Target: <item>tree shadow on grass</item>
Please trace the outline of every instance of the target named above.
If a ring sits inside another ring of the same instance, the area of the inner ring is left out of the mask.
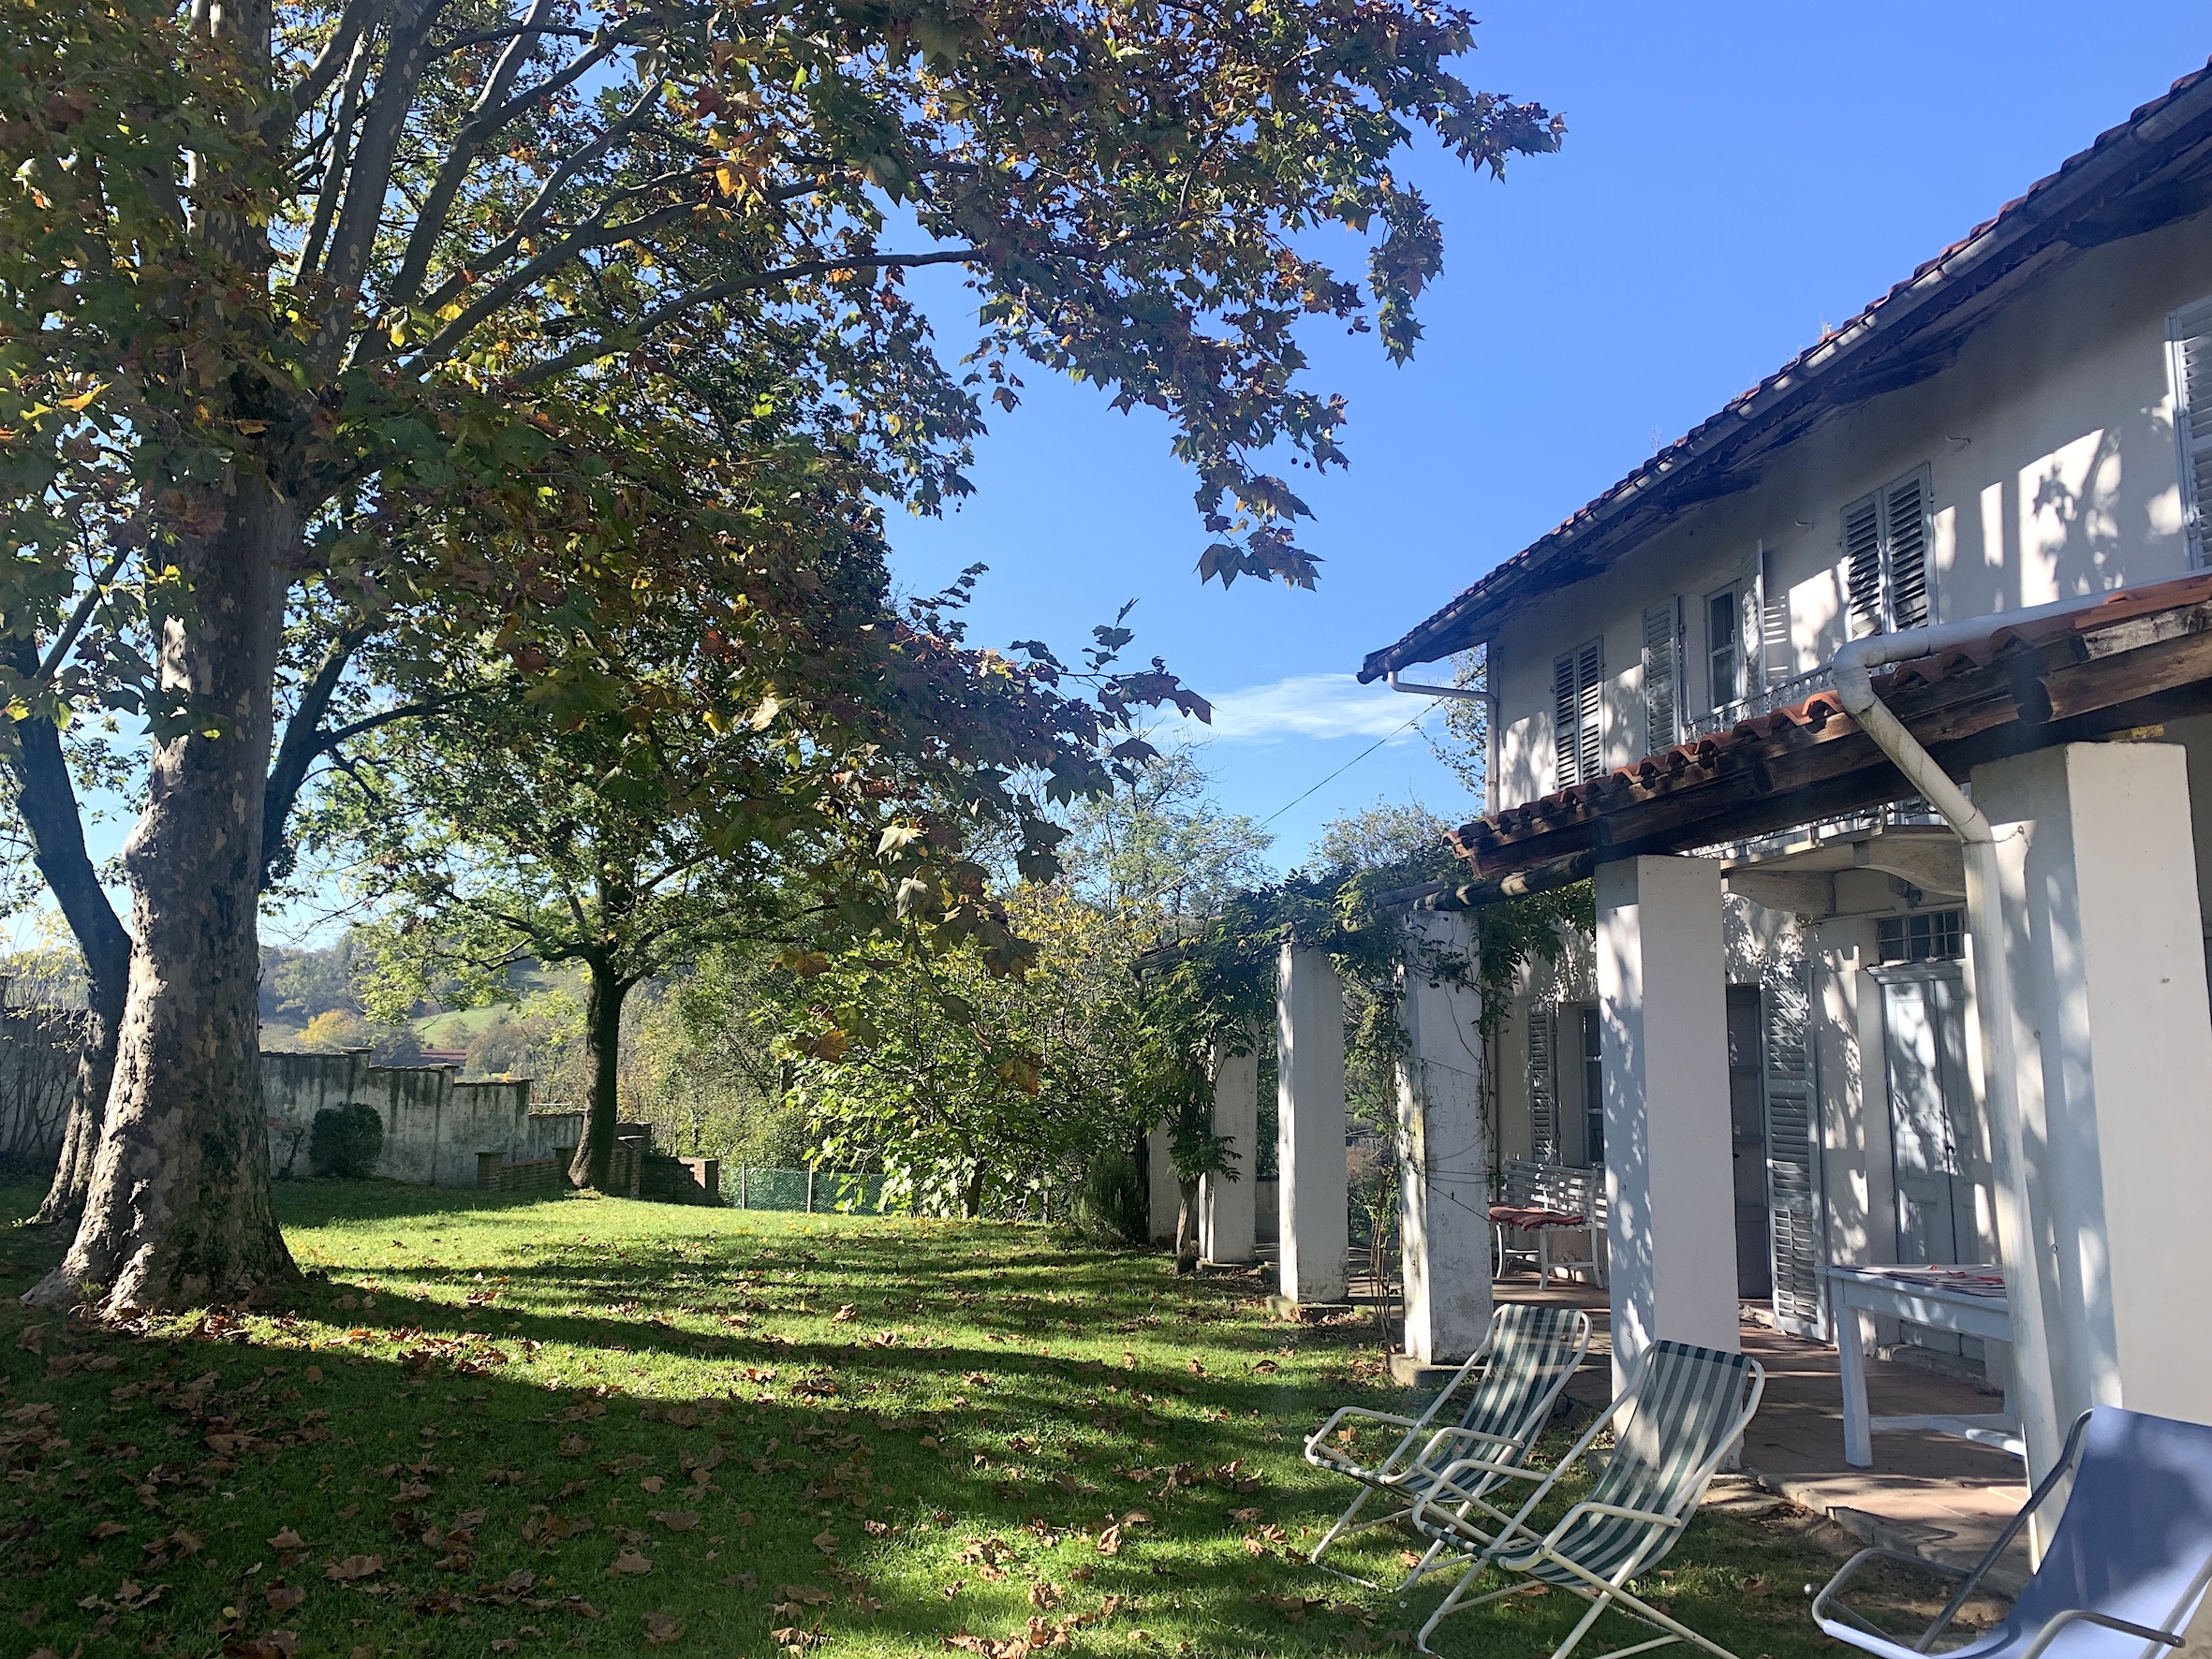
[[[870,1319],[848,1321],[850,1339],[739,1344],[627,1319],[584,1317],[384,1290],[373,1310],[335,1310],[367,1274],[310,1287],[302,1310],[238,1322],[214,1317],[135,1342],[0,1303],[0,1364],[10,1429],[8,1502],[0,1505],[0,1608],[59,1654],[95,1639],[202,1652],[280,1627],[298,1633],[302,1652],[640,1652],[653,1631],[686,1625],[682,1652],[767,1653],[820,1635],[825,1653],[930,1653],[965,1633],[1000,1640],[1067,1621],[1076,1648],[1290,1655],[1363,1652],[1424,1612],[1320,1577],[1300,1560],[1297,1534],[1344,1496],[1296,1461],[1295,1441],[1323,1404],[1308,1374],[1218,1376],[1217,1368],[1288,1342],[1334,1353],[1332,1334],[1239,1325],[1146,1328],[1120,1359],[1030,1354],[983,1342],[867,1348]],[[937,1234],[865,1243],[851,1297],[1044,1272],[1111,1307],[1212,1306],[1172,1280],[1135,1292],[1082,1252],[1029,1248],[1012,1264],[966,1255],[989,1241]],[[1558,1608],[1515,1602],[1447,1627],[1448,1653],[1545,1652]],[[647,1373],[548,1387],[525,1343],[572,1344]],[[496,1248],[480,1270],[507,1274],[502,1296],[588,1292],[554,1263],[520,1270]],[[672,1251],[653,1250],[623,1274],[593,1263],[589,1295],[617,1284],[650,1293]],[[793,1232],[771,1242],[777,1269],[818,1270],[825,1239]],[[1739,1619],[1745,1653],[1809,1650]],[[302,1346],[352,1316],[374,1335],[336,1348]],[[1680,1598],[1685,1617],[1728,1599],[1718,1579]],[[15,1289],[41,1266],[11,1242]],[[1356,1559],[1388,1568],[1395,1543],[1386,1536]],[[1191,1374],[1168,1343],[1202,1352],[1207,1374]],[[431,1269],[473,1284],[478,1264],[456,1260]],[[759,1239],[719,1240],[759,1255]],[[37,1324],[38,1351],[16,1345]]]

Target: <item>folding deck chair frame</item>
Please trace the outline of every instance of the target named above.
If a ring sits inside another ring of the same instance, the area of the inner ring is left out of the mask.
[[[1926,1654],[2053,1491],[2079,1473],[2086,1436],[2101,1413],[2106,1429],[2124,1432],[2131,1421],[2198,1437],[2206,1464],[2204,1495],[2212,1498],[2212,1430],[2102,1406],[2083,1414],[2073,1424],[2058,1461],[1975,1565],[1964,1568],[1884,1548],[1868,1548],[1854,1554],[1814,1599],[1811,1617],[1825,1635],[1886,1659],[1909,1659]],[[2142,1648],[2109,1643],[2104,1651],[2119,1659],[2183,1647],[2186,1629],[2212,1583],[2212,1505],[2201,1515],[2195,1570],[2162,1617],[2163,1627],[2146,1625],[2089,1606],[2061,1606],[2041,1616],[2032,1635],[2013,1616],[1994,1631],[1948,1652],[1997,1659],[2038,1659],[2067,1631],[2087,1623],[2141,1641]],[[1867,1564],[1885,1559],[1960,1581],[1932,1623],[1908,1645],[1837,1600],[1841,1591]],[[2045,1571],[2073,1578],[2073,1589],[2057,1588],[2061,1600],[2080,1594],[2085,1564],[2079,1558],[2065,1560],[2075,1540],[2063,1537],[2080,1485],[2077,1481],[2042,1564],[2013,1605],[2034,1618],[2050,1596],[2036,1594]],[[2076,1523],[2076,1532],[2100,1531],[2110,1540],[2114,1531],[2086,1513]]]
[[[1447,1461],[1446,1451],[1485,1446],[1495,1461],[1519,1466],[1540,1435],[1561,1391],[1588,1351],[1592,1322],[1583,1310],[1540,1304],[1506,1303],[1497,1309],[1483,1342],[1416,1418],[1352,1406],[1339,1407],[1305,1443],[1305,1461],[1361,1482],[1363,1489],[1310,1552],[1308,1561],[1322,1570],[1371,1588],[1380,1587],[1320,1563],[1322,1554],[1345,1535],[1409,1517],[1421,1492]],[[1404,1431],[1386,1458],[1374,1466],[1360,1464],[1332,1450],[1326,1443],[1340,1427],[1360,1422],[1402,1427]],[[1474,1387],[1458,1424],[1431,1428],[1440,1412],[1472,1379]],[[1428,1572],[1445,1546],[1435,1542],[1396,1588],[1400,1594]],[[1379,1492],[1398,1500],[1398,1506],[1361,1521],[1358,1518]],[[1428,1437],[1413,1456],[1406,1455],[1425,1431]]]
[[[1656,1638],[1613,1650],[1601,1659],[1616,1659],[1685,1640],[1722,1659],[1737,1656],[1625,1588],[1630,1581],[1665,1558],[1681,1537],[1712,1479],[1756,1413],[1764,1387],[1764,1368],[1750,1357],[1661,1341],[1649,1349],[1626,1387],[1548,1474],[1467,1458],[1444,1469],[1413,1510],[1414,1527],[1471,1559],[1458,1582],[1421,1628],[1416,1644],[1425,1653],[1437,1626],[1449,1615],[1523,1593],[1539,1584],[1563,1589],[1586,1600],[1590,1607],[1551,1657],[1567,1659],[1609,1606],[1663,1633]],[[1633,1434],[1638,1415],[1677,1406],[1689,1407],[1697,1456],[1688,1463],[1676,1462],[1680,1450],[1661,1456],[1650,1477],[1659,1488],[1657,1508],[1611,1503],[1600,1496],[1625,1447],[1617,1446],[1588,1498],[1576,1503],[1543,1534],[1527,1521],[1565,1475],[1586,1459],[1600,1435],[1617,1423]],[[1463,1476],[1479,1475],[1489,1490],[1508,1478],[1538,1483],[1516,1511],[1507,1515]],[[1523,1580],[1470,1600],[1465,1596],[1493,1564]],[[1592,1543],[1604,1546],[1599,1571],[1569,1552]],[[1705,1388],[1682,1395],[1685,1368],[1703,1368]],[[1468,1519],[1478,1509],[1496,1529],[1486,1532]],[[1647,1403],[1646,1395],[1657,1387],[1663,1398]]]

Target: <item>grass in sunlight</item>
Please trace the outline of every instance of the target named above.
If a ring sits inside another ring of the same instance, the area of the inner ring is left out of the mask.
[[[1257,1276],[1177,1281],[1162,1257],[1099,1250],[1046,1228],[677,1208],[580,1196],[522,1200],[388,1183],[288,1182],[278,1206],[307,1284],[289,1307],[162,1320],[125,1333],[28,1311],[16,1300],[64,1241],[15,1226],[0,1242],[0,1650],[75,1659],[124,1654],[406,1656],[557,1653],[843,1654],[1333,1654],[1401,1649],[1444,1584],[1398,1601],[1308,1567],[1304,1551],[1349,1493],[1299,1461],[1301,1438],[1334,1404],[1396,1402],[1366,1323],[1298,1328],[1267,1319]],[[1798,1587],[1831,1565],[1801,1524],[1706,1515],[1647,1590],[1747,1659],[1808,1653],[1816,1642]],[[1438,1642],[1451,1654],[1544,1655],[1581,1606],[1555,1593],[1453,1620]],[[1345,1562],[1370,1578],[1391,1573],[1406,1540],[1379,1532]],[[0,1219],[20,1221],[38,1192],[0,1184]]]

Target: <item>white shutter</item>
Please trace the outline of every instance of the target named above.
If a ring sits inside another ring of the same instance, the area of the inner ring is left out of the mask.
[[[2168,320],[2175,424],[2178,447],[2180,488],[2191,567],[2202,567],[2208,563],[2205,516],[2212,511],[2212,298],[2175,311]]]
[[[1548,993],[1548,987],[1540,986],[1537,994],[1531,997],[1527,1009],[1527,1055],[1531,1132],[1530,1140],[1531,1157],[1538,1162],[1551,1164],[1558,1162],[1557,1095],[1556,1063],[1557,1005]]]
[[[1843,508],[1841,540],[1850,633],[1852,638],[1924,626],[1934,619],[1932,571],[1930,563],[1931,518],[1927,469],[1924,467]]]
[[[1842,515],[1842,542],[1849,629],[1852,639],[1882,632],[1881,528],[1879,496],[1869,495],[1844,507]]]
[[[1643,619],[1643,672],[1646,717],[1645,752],[1655,756],[1680,741],[1680,601],[1671,600],[1645,609]]]
[[[1894,632],[1926,626],[1931,621],[1930,521],[1926,470],[1922,469],[1889,486],[1883,493],[1885,603],[1885,625]]]
[[[1773,1307],[1778,1328],[1790,1333],[1825,1341],[1824,1305],[1819,1273],[1823,1253],[1820,1237],[1818,1107],[1810,1013],[1809,974],[1799,935],[1786,933],[1762,976],[1762,1060]]]
[[[1602,640],[1593,640],[1555,659],[1554,680],[1556,788],[1562,789],[1598,776],[1602,768]]]

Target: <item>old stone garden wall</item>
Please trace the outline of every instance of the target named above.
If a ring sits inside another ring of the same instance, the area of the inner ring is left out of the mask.
[[[0,1008],[0,1170],[50,1177],[59,1155],[66,1112],[87,1015],[80,1010],[36,1006]]]
[[[529,1081],[459,1081],[450,1066],[396,1067],[375,1065],[362,1050],[341,1053],[263,1053],[261,1060],[273,1171],[279,1179],[308,1174],[308,1138],[317,1111],[361,1102],[376,1108],[384,1125],[383,1152],[375,1174],[407,1182],[451,1187],[476,1187],[480,1153],[496,1152],[515,1162],[568,1153],[574,1146],[582,1124],[580,1112],[531,1113]]]

